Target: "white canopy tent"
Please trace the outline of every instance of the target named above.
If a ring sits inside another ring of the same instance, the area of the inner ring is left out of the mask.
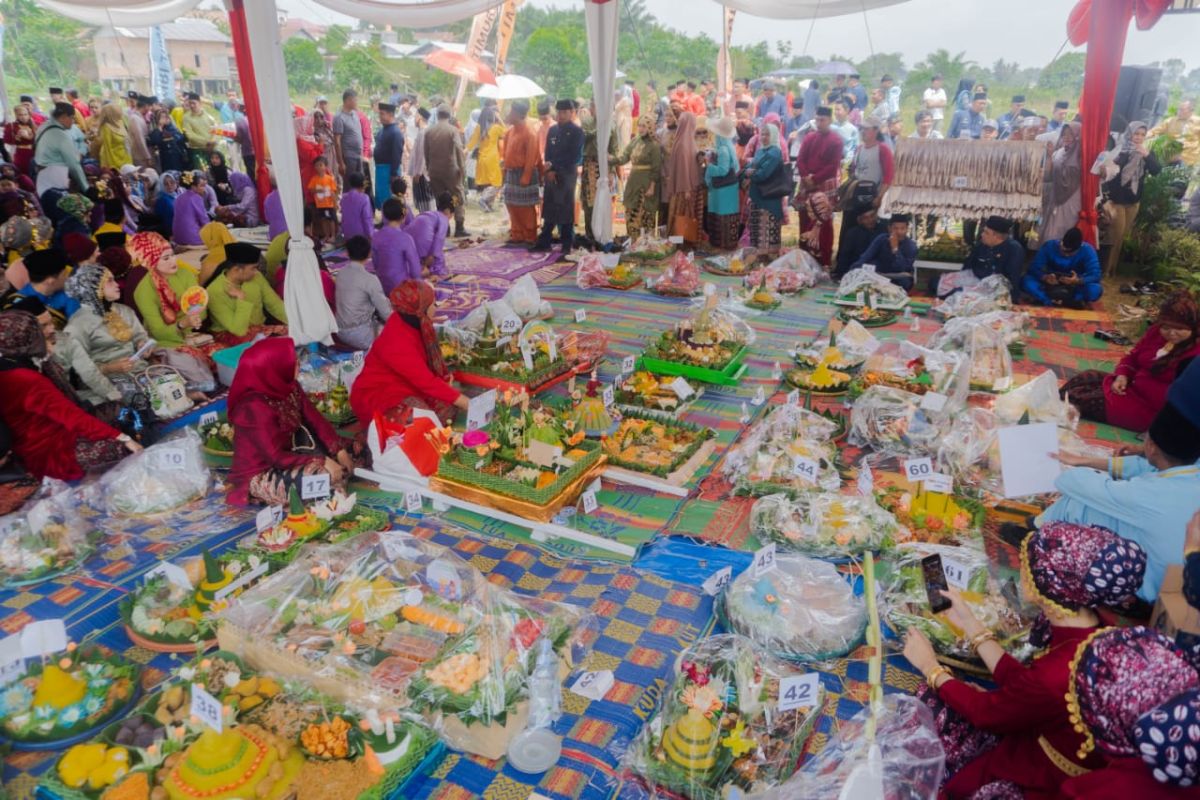
[[[833,17],[865,12],[872,9],[903,3],[908,0],[713,0],[718,4],[750,15],[774,19],[807,19]]]

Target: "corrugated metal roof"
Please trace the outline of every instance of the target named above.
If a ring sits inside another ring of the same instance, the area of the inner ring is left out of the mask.
[[[183,18],[161,25],[166,41],[216,42],[230,44],[232,40],[222,32],[209,20],[194,18]],[[96,34],[98,38],[107,37],[114,37],[138,39],[149,39],[150,28],[106,27],[100,29]]]

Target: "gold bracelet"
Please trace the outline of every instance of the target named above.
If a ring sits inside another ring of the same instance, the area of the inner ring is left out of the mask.
[[[977,651],[986,641],[996,641],[996,636],[991,630],[985,630],[972,637],[969,641],[970,650]]]
[[[953,674],[948,668],[942,665],[938,665],[931,673],[930,675],[926,677],[926,681],[930,688],[936,691],[944,681],[939,682],[939,679],[943,678],[947,680],[953,679]]]

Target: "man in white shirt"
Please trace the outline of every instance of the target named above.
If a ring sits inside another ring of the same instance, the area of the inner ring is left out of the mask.
[[[935,74],[932,78],[929,87],[923,92],[923,108],[931,114],[933,132],[939,132],[944,119],[944,110],[947,104],[947,96],[943,86],[943,75]]]
[[[915,118],[916,130],[908,137],[915,139],[944,139],[943,135],[936,129],[933,119],[932,112],[928,110],[917,111]]]
[[[896,85],[893,78],[890,74],[886,74],[881,78],[880,85],[884,93],[885,100],[888,105],[889,111],[889,116],[899,114],[901,101],[901,87]]]

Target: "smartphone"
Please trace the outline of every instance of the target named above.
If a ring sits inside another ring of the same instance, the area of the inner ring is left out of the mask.
[[[921,560],[922,569],[928,601],[934,613],[940,613],[950,608],[951,604],[950,598],[943,594],[949,588],[946,579],[940,555],[935,554],[926,557]]]

